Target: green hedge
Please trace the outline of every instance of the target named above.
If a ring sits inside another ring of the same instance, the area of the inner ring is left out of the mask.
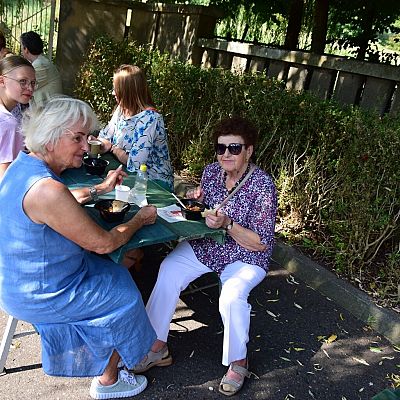
[[[204,166],[214,159],[210,134],[215,123],[221,118],[231,115],[243,115],[255,122],[261,133],[255,156],[256,163],[274,177],[279,193],[279,210],[278,231],[286,240],[302,244],[319,259],[327,262],[343,275],[362,281],[365,289],[380,297],[384,303],[391,304],[398,302],[397,287],[399,283],[400,239],[399,219],[400,177],[399,165],[400,153],[400,119],[386,117],[382,119],[375,115],[365,113],[357,108],[343,108],[332,102],[322,101],[306,93],[287,92],[280,82],[266,78],[263,74],[236,75],[221,69],[203,69],[171,59],[167,56],[127,42],[117,43],[108,38],[100,37],[93,43],[81,68],[76,84],[76,96],[89,102],[104,123],[109,119],[115,104],[111,95],[113,70],[122,63],[137,64],[146,70],[154,100],[164,117],[168,128],[171,156],[175,169],[199,177]]]

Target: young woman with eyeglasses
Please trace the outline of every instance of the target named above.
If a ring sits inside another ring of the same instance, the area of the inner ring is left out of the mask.
[[[247,301],[250,291],[265,278],[273,248],[277,201],[275,187],[271,177],[250,162],[257,139],[257,131],[251,123],[244,119],[236,117],[223,120],[215,127],[214,139],[217,161],[205,167],[201,182],[201,186],[187,193],[187,197],[203,201],[211,209],[217,210],[207,216],[205,221],[208,227],[218,229],[223,227],[226,231],[225,243],[221,244],[210,238],[199,239],[180,243],[162,262],[155,286],[146,307],[149,318],[157,334],[157,340],[145,359],[135,367],[134,372],[143,372],[155,366],[165,366],[173,363],[167,345],[169,326],[181,291],[185,289],[191,281],[206,273],[213,271],[218,274],[222,285],[219,301],[219,309],[224,326],[222,364],[230,367],[220,383],[219,390],[222,394],[230,396],[238,392],[243,385],[244,378],[249,376],[247,353],[247,344],[249,340],[250,312],[251,308]]]
[[[170,159],[166,131],[162,115],[155,108],[144,72],[139,67],[131,65],[122,65],[116,71],[113,78],[113,92],[118,105],[109,123],[99,134],[99,139],[103,142],[102,149],[104,153],[109,151],[122,163],[127,166],[127,170],[131,172],[138,171],[141,164],[146,164],[149,178],[156,181],[168,190],[173,191],[173,172]]]
[[[30,62],[19,56],[12,55],[1,60],[0,63],[0,180],[11,162],[16,158],[19,152],[24,149],[24,141],[21,132],[21,122],[22,116],[21,105],[28,104],[33,95],[34,90],[36,86],[35,72]]]

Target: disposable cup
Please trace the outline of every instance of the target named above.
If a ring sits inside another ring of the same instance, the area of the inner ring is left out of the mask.
[[[130,190],[130,187],[129,187],[125,185],[116,185],[115,188],[115,199],[123,201],[128,202],[128,198]]]
[[[93,157],[97,157],[98,153],[99,155],[101,151],[101,141],[97,140],[89,140],[88,143],[90,147],[90,149],[89,151],[91,156]]]

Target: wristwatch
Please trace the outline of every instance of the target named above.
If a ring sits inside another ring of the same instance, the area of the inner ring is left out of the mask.
[[[231,219],[229,223],[225,228],[226,231],[228,231],[232,229],[233,227],[234,221]]]
[[[98,196],[97,189],[93,186],[89,188],[89,192],[90,196],[93,201],[97,201],[98,200]]]

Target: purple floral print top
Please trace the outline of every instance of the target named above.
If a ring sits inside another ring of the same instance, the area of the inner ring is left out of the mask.
[[[189,241],[198,260],[219,274],[223,271],[226,265],[239,260],[249,264],[256,265],[268,271],[269,261],[272,252],[274,241],[275,222],[277,206],[277,198],[275,186],[270,176],[257,167],[249,178],[221,210],[234,221],[234,222],[257,233],[261,239],[261,243],[266,245],[266,251],[250,251],[241,246],[227,233],[224,245],[219,244],[211,238],[206,238]],[[224,200],[228,195],[223,178],[223,170],[217,162],[207,166],[203,173],[201,184],[204,195],[204,202],[210,208],[214,208]]]

